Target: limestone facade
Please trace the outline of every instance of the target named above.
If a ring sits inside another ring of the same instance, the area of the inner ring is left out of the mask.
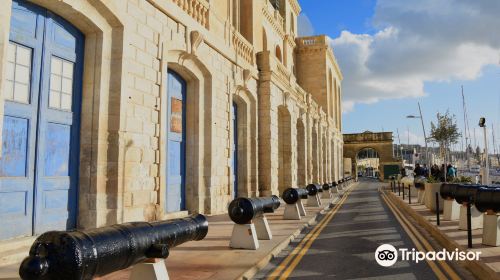
[[[297,38],[297,15],[301,12],[297,0],[115,0],[29,0],[31,2],[60,16],[80,30],[85,36],[82,91],[77,214],[78,228],[89,228],[128,221],[165,219],[189,213],[219,214],[227,212],[227,205],[233,198],[232,144],[234,132],[238,137],[237,158],[238,196],[264,196],[281,193],[284,188],[302,186],[311,182],[323,183],[338,180],[344,171],[341,104],[342,74],[326,36]],[[166,192],[168,152],[166,148],[168,133],[164,127],[168,121],[167,110],[171,105],[167,95],[167,71],[175,71],[186,83],[185,210],[172,213],[166,211]],[[10,26],[12,0],[3,0],[0,14],[0,89],[6,84],[6,60]],[[236,132],[231,118],[233,102],[238,107]],[[0,112],[3,116],[3,97]]]

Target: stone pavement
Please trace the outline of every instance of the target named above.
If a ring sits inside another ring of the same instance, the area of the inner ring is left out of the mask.
[[[259,240],[260,247],[257,251],[245,250],[236,250],[228,247],[233,225],[227,214],[208,217],[209,225],[209,231],[205,240],[189,242],[173,249],[166,261],[167,269],[172,280],[181,279],[218,279],[216,280],[250,278],[257,273],[259,269],[266,266],[272,257],[276,255],[288,245],[290,241],[309,225],[314,225],[329,204],[328,199],[322,199],[324,208],[306,207],[307,216],[298,221],[288,220],[283,220],[282,216],[284,209],[284,204],[273,214],[267,215],[273,236],[273,240]],[[17,272],[19,264],[5,266],[0,266],[0,280],[13,279],[20,279]],[[128,279],[130,273],[129,269],[111,274],[99,279],[114,280]]]
[[[404,200],[395,193],[391,198],[395,198],[406,212],[415,217],[418,222],[444,247],[448,250],[458,248],[464,251],[468,250],[481,252],[480,258],[480,262],[465,262],[464,265],[474,274],[481,279],[500,279],[500,247],[495,247],[487,246],[482,244],[482,229],[472,230],[472,237],[473,249],[467,249],[467,231],[458,229],[458,220],[452,221],[443,220],[442,213],[440,217],[440,224],[438,227],[436,223],[437,218],[435,212],[431,212],[424,204],[417,203],[417,197],[412,197],[412,204],[409,205],[407,195]]]

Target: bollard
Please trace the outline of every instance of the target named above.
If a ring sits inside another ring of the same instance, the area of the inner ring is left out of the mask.
[[[398,196],[401,196],[401,185],[399,181],[398,184]]]
[[[468,248],[472,248],[472,234],[471,217],[471,204],[469,203],[467,203],[467,234],[468,244]]]
[[[439,198],[439,193],[436,192],[435,194],[436,206],[436,218],[437,224],[439,227],[440,223],[440,213],[439,215],[440,211]]]
[[[408,193],[409,204],[411,204],[411,186],[409,186]]]
[[[405,199],[405,188],[403,183],[402,187],[403,197],[402,195],[403,198],[403,202]]]

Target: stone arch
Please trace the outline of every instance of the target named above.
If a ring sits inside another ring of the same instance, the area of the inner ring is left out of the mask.
[[[268,49],[268,43],[267,36],[265,28],[263,28],[262,31],[262,51],[267,51]]]
[[[186,209],[191,213],[203,213],[210,210],[210,188],[211,182],[205,179],[210,177],[212,166],[211,157],[212,149],[211,112],[204,109],[212,107],[212,80],[211,71],[194,55],[188,54],[182,50],[168,50],[168,44],[164,44],[164,53],[167,55],[162,58],[162,78],[166,80],[168,68],[175,72],[186,81],[186,94],[188,102],[186,102],[186,162],[185,187]],[[165,150],[167,133],[164,129],[160,129],[160,173],[159,202],[160,206],[157,214],[161,217],[167,217],[164,210],[166,205],[166,166],[167,154]],[[167,125],[166,112],[169,105],[166,83],[162,83],[160,96],[161,126]]]
[[[257,113],[256,104],[257,102],[253,95],[247,89],[241,88],[236,91],[233,95],[233,102],[237,105],[238,109],[237,115],[238,121],[237,127],[238,139],[238,195],[244,197],[253,197],[258,196],[257,175],[257,124]]]
[[[123,211],[123,190],[124,186],[123,169],[123,153],[126,148],[125,142],[119,140],[120,132],[125,124],[121,108],[126,97],[121,95],[124,78],[122,54],[124,45],[123,23],[107,4],[97,1],[82,1],[75,5],[75,1],[67,0],[32,0],[31,2],[52,12],[63,18],[81,31],[85,37],[81,111],[80,144],[80,162],[78,186],[78,207],[77,224],[78,228],[93,228],[105,225],[119,223],[124,220]]]
[[[286,188],[292,187],[292,174],[291,167],[292,165],[291,160],[292,156],[291,141],[291,115],[288,109],[284,106],[279,106],[278,109],[278,190],[281,195]]]
[[[296,155],[297,177],[297,182],[298,186],[302,187],[307,184],[307,180],[306,159],[307,161],[306,152],[306,139],[305,126],[303,120],[300,118],[298,118],[296,124],[297,150]]]

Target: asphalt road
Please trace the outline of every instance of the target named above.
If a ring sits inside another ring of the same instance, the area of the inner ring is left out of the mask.
[[[416,248],[391,211],[383,201],[378,191],[381,184],[375,181],[369,181],[365,179],[352,191],[336,214],[325,226],[295,267],[287,266],[279,275],[288,269],[290,273],[287,278],[294,279],[322,279],[326,278],[351,279],[438,279],[426,261],[417,263],[405,261],[399,261],[391,267],[382,267],[376,263],[374,253],[378,246],[382,244],[390,244],[398,248]],[[275,259],[254,278],[258,279],[265,279],[272,275],[277,275],[275,269],[300,242],[300,239],[290,245],[279,257]],[[304,236],[308,233],[304,232]]]

